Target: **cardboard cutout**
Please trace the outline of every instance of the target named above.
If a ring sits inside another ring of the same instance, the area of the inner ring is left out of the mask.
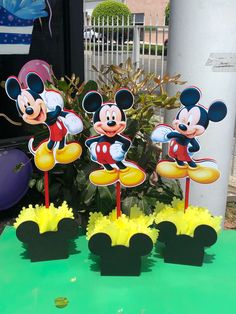
[[[33,25],[35,19],[48,16],[48,14],[45,10],[46,5],[45,0],[24,0],[26,1],[19,0],[9,1],[0,0],[0,54],[28,54],[29,52],[32,37]]]
[[[212,103],[208,110],[199,104],[201,94],[198,88],[194,87],[189,87],[182,92],[180,96],[180,100],[183,106],[179,111],[171,126],[165,125],[158,125],[151,135],[152,142],[156,142],[169,143],[169,155],[173,161],[160,161],[157,166],[156,170],[161,176],[174,179],[188,177],[194,181],[199,183],[208,184],[217,180],[220,175],[216,162],[212,159],[206,158],[198,160],[194,159],[193,155],[200,150],[200,145],[196,138],[204,133],[208,126],[210,121],[214,122],[218,122],[224,119],[227,113],[227,106],[221,101],[216,101]]]
[[[83,100],[83,107],[86,112],[93,114],[93,126],[95,131],[101,135],[92,137],[86,140],[86,146],[89,148],[92,160],[100,165],[105,169],[93,171],[90,175],[90,180],[94,185],[105,186],[120,182],[123,186],[130,187],[136,186],[141,184],[145,181],[146,176],[143,170],[132,162],[127,162],[125,159],[128,151],[131,145],[131,140],[121,133],[126,127],[126,119],[125,110],[126,110],[132,107],[134,99],[132,93],[126,89],[120,89],[115,96],[115,102],[109,102],[103,103],[102,97],[98,92],[94,91],[87,93]]]
[[[7,80],[5,85],[6,91],[9,97],[16,102],[17,109],[23,120],[27,123],[31,125],[46,124],[50,133],[49,139],[41,144],[36,148],[33,147],[33,137],[29,142],[29,149],[34,156],[35,166],[42,171],[48,171],[54,167],[56,163],[68,164],[79,158],[82,152],[82,146],[78,143],[66,143],[66,138],[68,134],[75,135],[83,131],[83,125],[80,117],[73,112],[64,109],[64,102],[60,93],[54,90],[46,90],[43,82],[40,76],[33,72],[29,72],[26,77],[27,87],[26,89],[22,89],[17,77],[9,77]]]

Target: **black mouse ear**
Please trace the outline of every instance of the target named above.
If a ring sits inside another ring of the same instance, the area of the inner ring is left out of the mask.
[[[198,88],[194,87],[189,87],[182,91],[181,95],[180,96],[180,100],[182,104],[186,107],[189,107],[194,105],[197,104],[200,99],[201,95],[200,90]]]
[[[5,83],[5,89],[8,96],[10,98],[13,100],[17,100],[17,98],[21,93],[21,87],[19,82],[17,78],[12,76],[7,79]]]
[[[86,112],[90,113],[94,113],[95,112],[101,107],[103,102],[103,98],[102,98],[101,94],[96,91],[92,91],[88,93],[87,93],[83,99],[82,104],[82,106]]]
[[[195,229],[194,234],[194,238],[198,240],[204,247],[208,247],[214,244],[217,240],[217,234],[214,228],[213,228],[208,225],[200,225]]]
[[[213,121],[214,122],[218,122],[224,119],[227,114],[227,108],[224,102],[220,101],[216,101],[212,103],[208,110],[208,116],[209,120]]]
[[[39,228],[38,224],[32,221],[25,221],[18,226],[16,230],[16,235],[19,240],[24,243],[29,243],[30,241],[35,239],[36,238],[34,237],[39,235]]]
[[[128,109],[132,107],[134,103],[134,97],[132,93],[127,89],[121,89],[117,91],[115,95],[115,102],[120,109],[124,110]]]
[[[72,239],[77,237],[79,232],[78,225],[74,219],[70,218],[63,218],[63,219],[59,221],[58,226],[58,232],[63,235],[64,238]]]
[[[35,93],[40,94],[44,91],[44,84],[40,76],[37,74],[33,72],[31,72],[27,74],[27,79],[26,77],[27,84],[30,90],[34,91]]]
[[[130,249],[136,253],[134,254],[140,255],[138,256],[143,256],[147,255],[152,251],[153,245],[152,239],[147,235],[142,233],[136,233],[138,234],[134,234],[130,239],[129,244]]]
[[[156,228],[159,230],[158,241],[165,243],[167,242],[176,236],[177,232],[177,229],[175,225],[171,222],[167,221],[164,221],[157,224]]]
[[[89,243],[88,245],[91,252],[96,255],[102,255],[108,251],[111,247],[111,238],[105,233],[99,233],[95,234],[90,238]]]

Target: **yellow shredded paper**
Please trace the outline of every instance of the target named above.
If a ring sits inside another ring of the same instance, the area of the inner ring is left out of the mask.
[[[57,228],[58,222],[64,218],[74,218],[74,216],[71,207],[70,209],[65,201],[57,209],[52,202],[49,207],[49,208],[44,207],[46,206],[40,205],[35,205],[35,207],[31,206],[30,204],[28,208],[23,207],[23,208],[19,215],[16,219],[16,223],[15,221],[14,226],[16,228],[22,223],[26,221],[32,221],[36,222],[39,226],[40,233],[43,233],[47,231],[57,231]]]
[[[101,232],[108,234],[112,240],[112,245],[122,245],[129,246],[129,241],[132,236],[137,233],[143,233],[147,235],[152,239],[153,243],[155,243],[157,239],[158,235],[158,230],[148,227],[153,224],[154,216],[152,215],[146,216],[136,205],[130,209],[130,217],[123,214],[117,219],[116,214],[116,210],[114,210],[107,216],[105,216],[101,213],[96,212],[90,213],[89,222],[87,228],[87,239],[90,239],[92,235]]]
[[[220,231],[222,218],[221,216],[212,216],[208,209],[203,207],[199,207],[190,205],[184,213],[184,201],[174,198],[171,204],[167,205],[159,202],[157,202],[155,209],[154,215],[155,219],[155,223],[157,224],[163,221],[169,221],[175,224],[177,228],[177,234],[184,234],[192,236],[196,227],[202,224],[208,225],[214,228],[218,232]]]

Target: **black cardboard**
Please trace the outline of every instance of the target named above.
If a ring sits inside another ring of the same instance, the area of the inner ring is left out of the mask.
[[[28,221],[24,222],[17,227],[16,231],[16,235],[19,240],[25,244],[27,257],[29,257],[32,262],[52,260],[63,259],[67,259],[69,256],[69,248],[71,241],[77,237],[79,232],[78,226],[77,222],[73,219],[69,218],[63,218],[58,224],[58,231],[50,231],[40,234],[38,224],[32,221]]]
[[[200,225],[195,229],[193,237],[186,235],[177,235],[177,230],[176,225],[168,221],[164,221],[156,225],[156,228],[159,229],[159,236],[157,240],[165,244],[163,251],[164,261],[167,263],[182,264],[187,265],[198,266],[202,266],[204,255],[204,248],[209,247],[214,244],[217,240],[217,233],[213,228],[208,225]]]
[[[97,233],[90,238],[88,245],[91,252],[96,255],[99,255],[101,260],[100,267],[100,271],[102,276],[139,276],[141,272],[141,256],[147,255],[151,252],[153,247],[153,243],[150,237],[145,234],[139,233],[133,235],[130,239],[129,248],[123,245],[119,245],[111,246],[111,238],[107,234],[103,233]]]

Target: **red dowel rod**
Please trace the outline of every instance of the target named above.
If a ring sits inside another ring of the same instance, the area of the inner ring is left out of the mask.
[[[186,209],[187,209],[189,205],[189,201],[190,187],[190,178],[188,177],[186,178],[185,191],[185,202],[184,211],[186,211]]]
[[[49,208],[50,201],[49,198],[49,184],[48,171],[45,171],[44,174],[44,182],[45,198],[45,207],[48,208]]]
[[[118,219],[121,215],[121,187],[120,182],[116,182],[116,205],[117,213],[117,217]]]

